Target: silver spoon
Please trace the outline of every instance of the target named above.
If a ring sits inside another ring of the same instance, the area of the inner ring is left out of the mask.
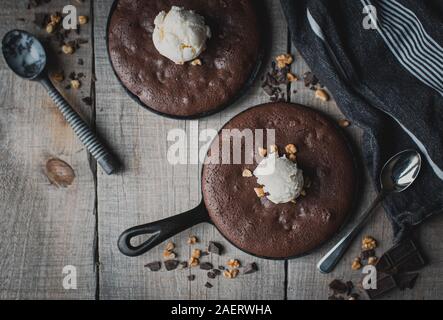
[[[407,189],[415,180],[418,175],[421,168],[421,156],[416,150],[406,150],[396,155],[387,161],[381,172],[380,177],[381,191],[370,206],[358,219],[355,225],[346,234],[317,264],[317,268],[323,273],[327,273],[331,272],[344,254],[355,237],[367,223],[372,214],[383,199],[390,193],[398,193]]]
[[[55,88],[49,79],[46,68],[47,58],[45,50],[41,43],[34,36],[27,32],[20,30],[12,30],[5,35],[2,41],[2,50],[5,60],[8,65],[16,74],[24,79],[38,81],[43,85],[67,121],[71,126],[81,141],[107,174],[111,174],[117,170],[119,165],[117,161],[98,139],[83,119],[79,115],[66,101]]]

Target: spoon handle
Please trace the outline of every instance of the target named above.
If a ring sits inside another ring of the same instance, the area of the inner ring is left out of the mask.
[[[115,158],[99,140],[84,120],[80,116],[67,102],[53,85],[48,78],[43,78],[41,81],[42,85],[46,88],[51,98],[59,109],[66,120],[71,126],[81,141],[103,169],[108,175],[113,173],[118,169],[119,165],[118,161]]]
[[[373,201],[370,207],[358,218],[357,222],[337,244],[318,262],[317,267],[322,273],[330,273],[334,268],[340,260],[354,239],[368,221],[374,211],[385,196],[385,194],[382,190],[378,195]]]

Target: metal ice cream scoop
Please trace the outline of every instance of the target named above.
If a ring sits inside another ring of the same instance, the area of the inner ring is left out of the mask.
[[[71,106],[66,101],[56,89],[49,79],[48,74],[46,69],[47,57],[44,47],[34,36],[27,32],[20,30],[12,30],[5,35],[2,41],[2,51],[7,64],[16,74],[24,79],[38,81],[44,86],[66,120],[71,126],[81,141],[107,174],[111,174],[117,170],[119,165],[114,157],[103,145],[98,139],[87,124]]]

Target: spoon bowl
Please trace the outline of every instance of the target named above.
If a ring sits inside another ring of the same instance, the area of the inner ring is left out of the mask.
[[[12,30],[5,35],[2,41],[2,50],[6,62],[12,71],[21,77],[30,80],[36,80],[42,75],[45,69],[47,60],[45,49],[39,40],[28,32],[20,30]]]
[[[380,177],[381,188],[382,192],[402,192],[411,186],[420,172],[422,160],[420,154],[414,150],[406,150],[391,158],[385,165],[382,170]]]

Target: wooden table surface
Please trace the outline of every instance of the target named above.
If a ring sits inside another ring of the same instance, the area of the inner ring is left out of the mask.
[[[167,141],[168,130],[182,128],[195,140],[197,130],[208,128],[219,129],[225,122],[246,108],[269,101],[257,82],[242,99],[223,112],[198,121],[180,121],[163,118],[141,108],[127,96],[112,72],[106,52],[105,27],[112,0],[84,1],[54,0],[35,9],[26,10],[26,1],[4,0],[0,3],[1,37],[10,29],[20,28],[47,38],[47,33],[32,22],[36,12],[53,13],[69,3],[75,4],[80,14],[90,16],[90,22],[81,28],[80,36],[88,40],[73,56],[55,54],[50,69],[85,73],[80,90],[65,90],[66,83],[58,86],[65,97],[111,147],[124,163],[124,171],[108,177],[96,164],[75,136],[40,84],[19,79],[7,67],[4,60],[0,60],[0,299],[286,299],[325,299],[329,296],[328,284],[333,278],[359,280],[362,274],[350,269],[351,262],[359,253],[359,241],[355,242],[335,271],[328,275],[321,275],[314,266],[331,245],[333,241],[305,257],[289,261],[273,261],[257,259],[245,254],[228,244],[212,226],[206,224],[197,226],[172,238],[182,260],[189,258],[190,248],[185,244],[190,233],[201,239],[200,248],[211,240],[223,243],[227,252],[223,257],[207,257],[215,265],[225,264],[228,258],[237,258],[245,263],[256,261],[261,271],[232,280],[219,277],[212,281],[214,288],[205,288],[206,274],[202,270],[161,271],[156,273],[148,271],[143,264],[161,259],[163,244],[141,257],[129,258],[118,252],[116,244],[119,234],[128,227],[168,217],[196,206],[201,198],[199,165],[170,165],[165,158],[171,142]],[[443,248],[441,232],[443,218],[429,220],[421,229],[422,243],[431,263],[422,271],[414,290],[391,292],[386,299],[434,299],[443,298]],[[299,76],[309,69],[288,39],[287,27],[278,0],[267,0],[272,32],[271,53],[266,65],[278,54],[289,52],[296,57],[292,72]],[[337,120],[343,118],[333,100],[326,103],[315,99],[312,91],[304,87],[303,80],[290,84],[288,100],[324,111]],[[45,173],[46,161],[51,158],[60,158],[72,166],[76,176],[72,186],[60,189],[49,183]],[[388,221],[381,209],[363,233],[373,235],[380,243],[379,255],[392,244],[392,231]],[[62,271],[67,264],[77,267],[77,290],[65,290],[62,285],[64,275]],[[373,188],[366,179],[360,211],[375,197]],[[346,129],[358,145],[361,131],[352,125]],[[81,100],[91,96],[94,103],[90,107]],[[189,282],[186,277],[192,273],[197,275],[196,281]],[[196,146],[188,151],[194,155],[199,152]],[[79,57],[85,61],[83,65],[78,64]]]

